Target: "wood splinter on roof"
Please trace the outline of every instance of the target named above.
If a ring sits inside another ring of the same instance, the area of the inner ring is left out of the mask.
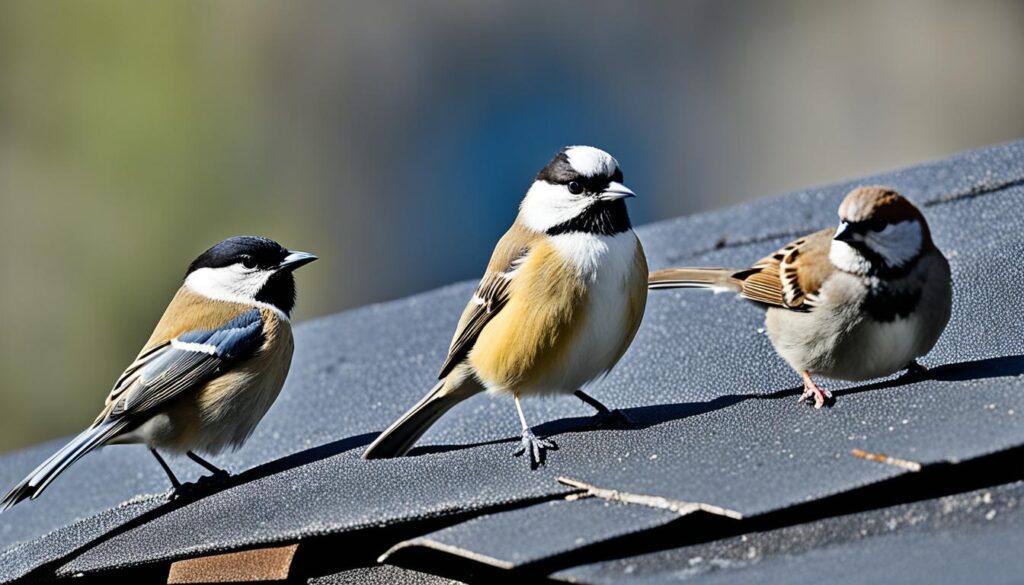
[[[698,511],[735,519],[742,519],[742,514],[736,511],[709,504],[679,501],[657,496],[629,493],[616,490],[601,488],[576,480],[564,477],[558,477],[557,481],[562,484],[574,488],[586,490],[587,495],[603,499],[658,508],[672,511],[681,515],[686,515]]]
[[[892,457],[882,454],[877,454],[868,452],[858,449],[853,449],[851,452],[853,456],[867,460],[879,462],[902,468],[916,473],[922,469],[922,465],[916,462]]]

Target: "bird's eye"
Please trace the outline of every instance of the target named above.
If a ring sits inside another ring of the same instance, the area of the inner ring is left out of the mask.
[[[878,219],[873,219],[866,222],[865,227],[871,231],[880,232],[884,230],[887,224],[884,220]]]
[[[243,266],[248,269],[252,269],[257,266],[257,262],[253,257],[248,255],[243,255],[241,261]]]
[[[573,194],[581,194],[583,191],[583,187],[579,182],[575,181],[570,181],[567,186],[568,190]]]

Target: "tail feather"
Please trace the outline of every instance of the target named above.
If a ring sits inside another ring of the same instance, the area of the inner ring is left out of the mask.
[[[657,271],[650,273],[648,281],[649,289],[694,288],[712,289],[718,291],[740,292],[742,288],[742,281],[734,276],[738,271],[733,269],[715,268],[672,268]]]
[[[420,437],[443,415],[457,404],[476,393],[474,389],[468,392],[463,389],[453,389],[446,386],[446,380],[442,379],[433,387],[429,393],[378,436],[362,455],[363,459],[373,459],[399,457],[406,454]]]
[[[50,483],[66,469],[87,453],[100,446],[121,430],[123,425],[115,422],[104,422],[81,433],[42,463],[17,485],[8,492],[0,502],[0,513],[26,499],[34,499],[46,489]]]

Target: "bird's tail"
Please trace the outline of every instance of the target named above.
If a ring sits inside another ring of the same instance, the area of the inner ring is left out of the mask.
[[[0,513],[26,499],[35,499],[61,473],[85,454],[102,445],[121,430],[124,424],[119,421],[104,421],[84,431],[47,459],[18,484],[8,492],[0,502]]]
[[[446,384],[447,379],[442,379],[433,387],[429,393],[378,436],[362,455],[363,459],[373,459],[398,457],[406,454],[414,444],[439,418],[456,405],[476,393],[480,389],[468,380],[460,384]]]
[[[733,269],[715,268],[673,268],[655,271],[649,274],[648,283],[649,289],[695,288],[712,289],[719,291],[741,292],[742,288],[742,280],[735,276],[739,271]]]

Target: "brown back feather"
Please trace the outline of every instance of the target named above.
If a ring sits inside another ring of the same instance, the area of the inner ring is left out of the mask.
[[[809,310],[822,284],[834,269],[828,258],[834,229],[828,228],[793,241],[774,253],[755,263],[751,269],[735,273],[734,277],[743,281],[741,294],[746,298],[772,306],[797,310]]]

